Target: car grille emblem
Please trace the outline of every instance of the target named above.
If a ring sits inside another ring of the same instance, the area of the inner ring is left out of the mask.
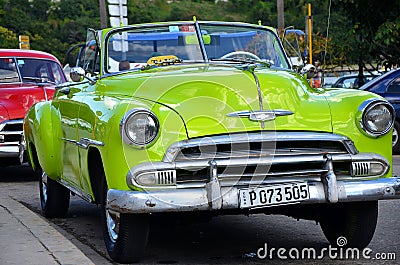
[[[253,121],[263,122],[266,121],[275,120],[276,116],[285,116],[295,114],[291,111],[287,110],[261,110],[259,111],[243,111],[233,112],[226,115],[230,117],[248,118]]]

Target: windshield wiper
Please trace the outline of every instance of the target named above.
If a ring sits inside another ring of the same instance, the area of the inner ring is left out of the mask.
[[[56,85],[56,83],[48,78],[46,77],[23,77],[23,81],[25,79],[31,81],[33,81],[38,84],[51,84]]]
[[[264,67],[271,67],[271,63],[258,60],[247,58],[226,58],[224,59],[210,59],[210,61],[214,61],[219,62],[223,61],[236,62],[241,63],[256,64],[260,65]]]

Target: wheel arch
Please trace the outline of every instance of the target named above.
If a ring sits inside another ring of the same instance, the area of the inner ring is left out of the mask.
[[[103,166],[102,157],[100,152],[97,148],[93,147],[90,147],[88,151],[87,162],[88,167],[89,179],[94,198],[94,203],[99,204],[101,204],[102,197],[103,181],[107,181],[105,179],[105,175]]]
[[[32,168],[35,173],[38,173],[38,171],[40,167],[39,161],[37,153],[36,148],[33,142],[27,142],[27,148],[29,160],[29,164],[30,164]]]
[[[25,119],[24,130],[27,148],[31,163],[35,169],[40,165],[47,174],[50,177],[56,180],[60,178],[62,174],[62,168],[61,164],[62,156],[62,145],[61,119],[58,110],[53,106],[50,101],[40,102],[32,106]]]

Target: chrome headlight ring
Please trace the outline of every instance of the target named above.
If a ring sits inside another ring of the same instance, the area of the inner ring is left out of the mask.
[[[135,108],[127,112],[122,119],[120,125],[120,130],[121,136],[123,140],[126,144],[141,147],[147,146],[156,140],[158,136],[159,132],[159,122],[155,114],[150,111],[146,109],[139,108]]]
[[[361,132],[366,135],[370,137],[379,137],[387,134],[392,128],[394,124],[395,115],[395,111],[391,104],[385,101],[378,99],[369,99],[361,104],[356,114],[356,123]]]

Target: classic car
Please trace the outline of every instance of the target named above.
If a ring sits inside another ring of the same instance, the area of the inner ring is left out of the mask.
[[[360,87],[358,84],[358,79],[359,81],[358,74],[352,74],[350,75],[346,75],[339,77],[336,81],[332,86],[332,87],[337,88],[353,88],[355,89]],[[363,79],[364,85],[378,76],[377,74],[365,73]]]
[[[347,247],[363,248],[368,245],[376,228],[378,213],[378,200],[400,198],[400,180],[392,175],[391,137],[395,113],[393,107],[383,98],[373,93],[346,89],[328,90],[310,87],[305,77],[293,70],[275,30],[271,27],[235,22],[208,22],[195,20],[183,22],[166,22],[142,24],[88,31],[81,67],[71,69],[71,82],[59,85],[52,100],[35,104],[25,118],[24,127],[27,148],[32,166],[40,177],[40,197],[44,217],[64,217],[68,211],[71,192],[90,202],[101,205],[101,219],[105,244],[109,255],[115,262],[124,263],[139,261],[145,253],[151,219],[170,213],[177,216],[187,213],[205,217],[227,214],[281,214],[298,218],[317,220],[330,243],[336,245],[337,237],[347,237]],[[128,63],[129,69],[120,69],[119,65]]]
[[[16,164],[23,162],[24,141],[22,136],[23,132],[23,118],[30,107],[36,102],[51,99],[54,93],[54,89],[55,85],[66,82],[64,74],[59,61],[56,57],[50,54],[43,52],[31,50],[9,49],[0,49],[0,166]]]

